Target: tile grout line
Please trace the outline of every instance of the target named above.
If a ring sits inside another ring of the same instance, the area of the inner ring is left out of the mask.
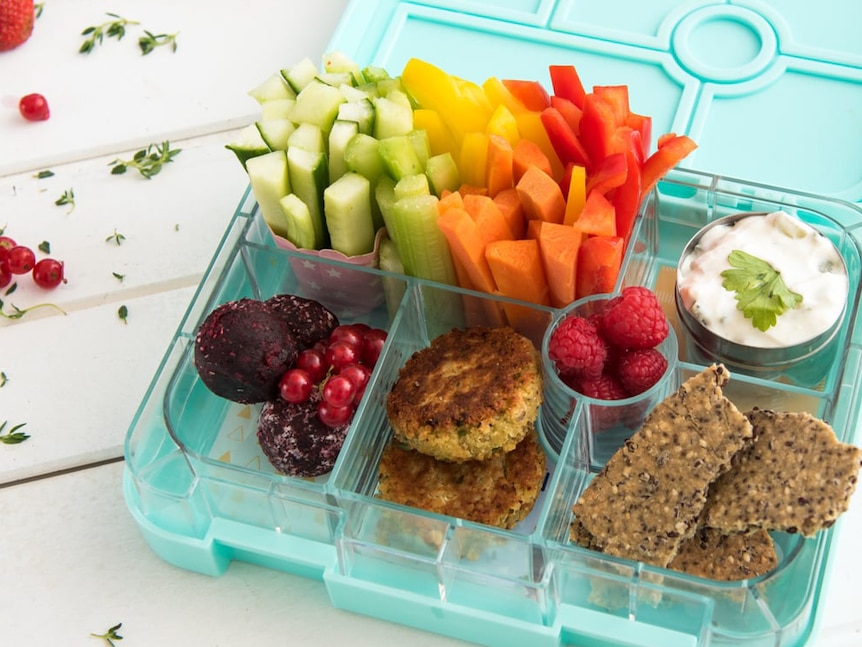
[[[0,483],[0,490],[52,478],[86,470],[100,467],[124,461],[124,456],[118,456],[102,460],[61,469],[36,475],[21,478],[7,482]]]

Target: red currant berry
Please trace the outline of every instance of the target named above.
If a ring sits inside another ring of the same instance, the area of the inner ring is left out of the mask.
[[[8,260],[0,258],[0,288],[4,288],[10,284],[12,280],[12,274],[7,261]]]
[[[349,406],[339,407],[331,406],[326,400],[322,400],[318,405],[318,417],[324,424],[330,427],[338,427],[348,423],[351,419],[353,415],[353,407]]]
[[[371,375],[371,369],[364,365],[360,364],[349,364],[341,369],[338,375],[347,378],[354,384],[356,391],[354,398],[354,402],[359,402],[363,395]]]
[[[19,102],[19,111],[24,118],[29,121],[38,121],[47,120],[50,116],[50,111],[47,101],[43,95],[36,93],[32,93],[21,98]]]
[[[0,259],[4,259],[8,258],[9,249],[10,250],[18,244],[11,238],[6,236],[0,236]]]
[[[14,274],[25,274],[31,271],[35,263],[35,254],[30,248],[23,245],[17,245],[9,250],[8,261],[10,271]]]
[[[329,378],[324,385],[322,391],[322,396],[325,401],[334,407],[348,407],[353,403],[356,390],[355,384],[348,378],[339,374]]]
[[[360,347],[362,342],[363,330],[355,324],[342,324],[337,326],[330,334],[328,341],[329,346],[338,341],[344,341],[357,347]]]
[[[32,277],[35,283],[40,287],[47,289],[56,288],[60,283],[65,282],[64,273],[64,266],[62,262],[51,258],[46,258],[38,261],[32,269]]]
[[[373,368],[376,364],[387,338],[387,331],[375,328],[368,331],[363,337],[361,355],[361,361],[368,366]]]
[[[299,353],[295,362],[295,367],[304,370],[309,374],[314,383],[318,383],[322,381],[326,374],[329,368],[325,356],[325,350],[319,349],[315,347],[305,349]]]
[[[326,361],[332,367],[335,372],[339,372],[343,367],[349,364],[356,363],[359,359],[360,352],[358,346],[352,344],[342,340],[338,340],[330,344],[326,350]]]
[[[293,368],[287,370],[280,379],[279,386],[279,391],[282,398],[288,402],[293,403],[299,403],[307,401],[309,399],[314,388],[314,383],[308,373],[301,369]]]

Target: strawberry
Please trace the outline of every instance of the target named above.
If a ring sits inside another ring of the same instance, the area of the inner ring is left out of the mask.
[[[34,7],[34,0],[0,0],[0,52],[10,50],[24,43],[30,36],[32,32],[35,18]]]

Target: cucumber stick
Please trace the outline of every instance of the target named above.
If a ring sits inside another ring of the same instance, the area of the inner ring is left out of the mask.
[[[461,185],[460,173],[453,157],[449,151],[428,157],[425,167],[425,173],[428,179],[431,191],[440,198],[444,191],[456,191]]]
[[[340,120],[335,121],[329,134],[328,145],[329,181],[333,182],[342,176],[348,170],[345,160],[345,151],[349,142],[359,131],[359,125],[356,121]]]
[[[292,191],[308,207],[311,224],[314,231],[314,248],[320,249],[328,246],[328,236],[324,221],[323,202],[323,192],[328,183],[328,167],[326,155],[320,152],[313,152],[297,147],[289,147],[287,152],[288,168]]]
[[[247,160],[253,157],[261,155],[270,152],[270,148],[262,137],[260,132],[255,124],[251,124],[241,129],[233,140],[224,146],[228,149],[232,151],[247,171]]]
[[[295,99],[274,99],[262,102],[260,105],[261,113],[261,120],[282,119],[287,119],[289,118],[295,104]]]
[[[277,150],[248,159],[246,167],[251,187],[265,221],[270,228],[275,234],[289,239],[287,224],[280,203],[281,199],[290,193],[291,189],[288,170],[287,153],[283,150]]]
[[[377,97],[372,100],[375,111],[374,136],[380,139],[408,134],[413,128],[413,110],[409,99],[406,94],[400,91],[394,90],[385,96]]]
[[[271,151],[288,149],[289,138],[295,129],[293,122],[288,119],[268,119],[254,122],[262,138]]]
[[[394,242],[388,235],[383,235],[380,240],[378,252],[378,268],[395,276],[382,276],[382,284],[388,312],[394,318],[406,291],[406,283],[400,276],[404,274],[404,267]]]
[[[310,58],[306,57],[301,60],[289,68],[280,70],[281,75],[292,89],[297,94],[320,73],[316,65]]]
[[[327,134],[337,116],[340,104],[347,101],[338,88],[327,84],[315,78],[303,88],[297,96],[296,101],[291,110],[289,118],[296,123],[309,123],[318,126],[323,132]]]
[[[296,194],[291,193],[281,198],[279,203],[286,225],[287,233],[285,237],[297,247],[303,249],[316,249],[316,242],[317,236],[311,214],[307,204],[300,199]]]
[[[391,217],[393,229],[390,233],[393,237],[406,273],[419,278],[431,280],[452,285],[456,285],[456,277],[453,263],[446,238],[437,226],[438,210],[438,199],[431,195],[413,195],[395,201],[392,207]]]
[[[290,135],[288,139],[288,148],[299,148],[308,151],[318,153],[324,153],[326,149],[325,137],[323,132],[319,127],[314,124],[308,123],[300,123]]]
[[[375,231],[371,207],[371,190],[369,180],[363,176],[349,171],[343,175],[324,190],[324,205],[325,221],[333,248],[348,256],[361,255],[373,251]]]
[[[257,86],[248,91],[249,95],[261,104],[267,101],[286,99],[295,99],[296,93],[280,73],[273,73]]]
[[[397,181],[406,176],[425,172],[423,164],[410,137],[406,134],[379,140],[379,155],[388,174]]]

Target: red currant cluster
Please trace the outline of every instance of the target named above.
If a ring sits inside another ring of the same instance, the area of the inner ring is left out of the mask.
[[[36,261],[35,254],[30,247],[17,244],[15,240],[7,236],[0,236],[0,288],[4,288],[11,283],[14,275],[22,275],[30,273],[35,284],[42,288],[49,289],[54,288],[65,281],[64,274],[64,266],[62,262],[52,258],[46,258]]]
[[[359,323],[337,325],[328,338],[300,352],[292,368],[288,369],[281,378],[279,386],[281,397],[290,403],[300,403],[308,401],[315,389],[319,389],[318,417],[326,426],[337,427],[349,422],[363,394],[387,337],[387,331]]]

